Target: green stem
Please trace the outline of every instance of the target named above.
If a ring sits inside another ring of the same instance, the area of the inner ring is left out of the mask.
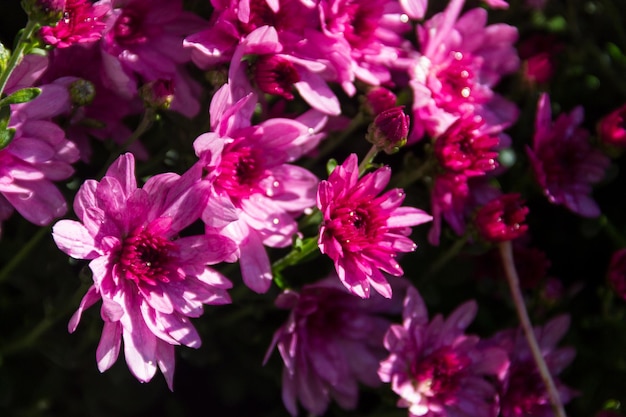
[[[39,243],[44,236],[50,233],[51,228],[48,225],[47,227],[43,227],[38,230],[25,245],[23,245],[17,254],[11,258],[11,259],[0,271],[0,283],[4,282],[10,275],[13,270],[27,258],[32,251]]]
[[[525,304],[520,286],[519,279],[514,262],[511,240],[499,244],[499,249],[501,258],[517,314],[535,363],[542,379],[546,387],[554,413],[556,417],[567,417],[557,389],[542,353],[535,335]]]
[[[422,279],[425,281],[433,277],[457,255],[463,248],[467,242],[468,238],[465,236],[455,241],[442,255],[441,255],[436,259],[428,270],[423,274]]]
[[[405,170],[403,171],[390,181],[395,187],[400,188],[405,188],[415,182],[423,178],[429,171],[433,169],[436,161],[434,158],[429,158],[419,167],[414,170],[410,171]]]
[[[29,19],[21,34],[16,47],[9,59],[7,66],[0,76],[0,96],[1,98],[11,74],[23,58],[28,42],[38,26],[38,24]]]
[[[372,165],[374,159],[379,152],[381,150],[375,145],[373,145],[365,156],[360,163],[358,168],[359,172],[359,176],[362,176]]]
[[[68,316],[78,305],[81,299],[84,295],[86,291],[86,286],[82,284],[68,303],[64,303],[61,309],[54,314],[49,314],[45,317],[33,328],[27,333],[20,338],[4,346],[0,350],[0,358],[10,355],[14,353],[18,353],[33,346],[36,341],[47,331],[61,319]]]
[[[626,247],[626,240],[613,224],[611,222],[606,215],[602,215],[598,220],[600,225],[605,232],[617,247],[620,248]]]
[[[318,248],[318,237],[316,236],[305,239],[301,245],[293,248],[286,256],[278,260],[272,264],[272,273],[275,281],[279,288],[284,289],[288,287],[282,278],[281,272],[286,268],[297,264],[306,257],[315,252]]]
[[[139,139],[151,126],[155,119],[155,110],[151,108],[146,108],[140,122],[129,138],[120,146],[118,150],[110,155],[98,176],[100,179],[105,173],[109,166],[123,153],[127,151],[129,147]]]

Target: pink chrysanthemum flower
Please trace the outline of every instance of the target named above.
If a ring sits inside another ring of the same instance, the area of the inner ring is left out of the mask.
[[[236,241],[239,247],[241,271],[244,283],[254,291],[261,293],[268,291],[272,281],[270,262],[264,246],[283,247],[290,245],[298,229],[295,217],[315,204],[315,191],[319,181],[315,175],[304,168],[290,164],[315,146],[322,137],[318,132],[326,121],[326,117],[312,111],[294,119],[280,118],[269,119],[256,125],[251,125],[250,121],[257,97],[251,93],[233,103],[230,85],[226,84],[214,96],[211,106],[211,116],[213,131],[199,136],[193,144],[205,174],[203,178],[212,183],[218,198],[231,205],[236,213],[236,219],[221,232]],[[208,206],[202,218],[209,228],[217,227],[215,210]]]
[[[524,223],[529,210],[525,205],[520,195],[516,193],[500,195],[487,203],[478,210],[475,217],[475,224],[479,235],[489,242],[501,242],[515,239],[525,234],[529,227]]]
[[[110,5],[102,2],[93,5],[89,0],[67,0],[62,19],[54,26],[45,26],[40,29],[40,35],[44,42],[57,48],[65,48],[78,43],[85,43],[94,42],[100,39],[105,26],[103,18],[110,9]]]
[[[282,397],[286,408],[295,417],[298,413],[297,401],[313,416],[323,415],[331,399],[335,401],[344,409],[353,409],[357,406],[359,383],[372,387],[381,385],[376,371],[379,362],[385,355],[383,337],[390,324],[385,315],[400,313],[406,281],[397,281],[394,285],[394,297],[390,300],[376,295],[367,300],[354,297],[333,276],[319,283],[303,287],[300,292],[286,291],[277,298],[276,305],[280,308],[291,310],[288,321],[276,331],[272,344],[266,356],[266,361],[274,347],[278,348],[284,362],[282,382]]]
[[[261,26],[243,38],[235,50],[229,68],[229,82],[233,89],[249,92],[253,89],[252,84],[265,93],[276,95],[291,101],[294,97],[292,90],[297,91],[303,99],[313,108],[326,114],[339,115],[341,111],[338,99],[325,80],[324,73],[328,72],[328,63],[323,59],[310,58],[286,49],[285,45],[280,40],[280,34],[273,26]],[[249,67],[249,61],[255,61]],[[248,80],[251,73],[253,80]],[[301,44],[299,48],[306,49]],[[246,55],[251,59],[245,60]]]
[[[347,69],[353,77],[369,85],[379,85],[391,81],[391,69],[397,67],[400,48],[404,41],[402,34],[410,29],[406,16],[402,17],[403,11],[397,1],[381,0],[330,0],[320,2],[319,9],[322,26],[321,30],[328,36],[336,39],[337,43],[336,50],[348,59]],[[346,80],[343,84],[344,88],[350,95],[357,89]]]
[[[432,217],[420,209],[409,207],[401,207],[405,194],[401,189],[393,189],[381,195],[390,180],[391,172],[389,167],[381,168],[360,178],[356,154],[351,154],[342,165],[337,166],[326,181],[321,181],[318,188],[317,205],[324,216],[319,235],[319,249],[333,260],[340,280],[354,294],[364,298],[370,297],[370,286],[388,299],[392,294],[391,288],[381,270],[395,276],[401,276],[403,271],[396,258],[398,252],[411,252],[418,247],[409,237],[412,227],[430,221]]]
[[[486,377],[502,375],[506,370],[508,363],[506,352],[499,347],[481,347],[477,336],[464,334],[465,330],[474,318],[477,311],[477,304],[471,300],[460,306],[445,319],[439,314],[429,322],[426,306],[416,289],[410,287],[405,300],[402,325],[392,325],[385,335],[385,346],[390,352],[389,357],[381,362],[378,373],[382,381],[391,383],[391,388],[400,396],[398,406],[407,408],[411,417],[419,416],[436,417],[470,415],[474,417],[495,417],[498,412],[498,405],[496,388]]]
[[[133,375],[142,382],[150,381],[158,367],[164,375],[168,385],[172,389],[175,363],[174,346],[180,344],[195,348],[200,346],[201,340],[189,318],[199,317],[203,312],[203,304],[217,305],[231,302],[227,291],[232,285],[224,276],[207,266],[224,261],[234,261],[235,243],[226,237],[212,234],[179,237],[179,232],[198,219],[206,204],[208,183],[197,180],[201,173],[189,171],[183,176],[169,173],[152,176],[141,189],[136,186],[133,154],[124,154],[113,163],[101,181],[89,180],[80,187],[74,202],[74,210],[80,221],[62,220],[56,223],[53,229],[53,237],[58,247],[73,258],[89,260],[94,283],[83,298],[78,309],[69,322],[68,328],[71,333],[76,329],[83,311],[102,299],[101,313],[104,325],[96,356],[99,371],[104,372],[116,362],[123,338],[126,362]]]
[[[205,23],[199,16],[183,9],[182,0],[130,0],[122,2],[112,2],[112,0],[101,0],[114,5],[106,20],[107,26],[103,33],[101,44],[104,66],[109,81],[119,93],[130,97],[136,94],[137,84],[161,81],[172,82],[173,96],[170,108],[188,117],[193,117],[200,111],[199,96],[200,86],[189,74],[185,66],[191,59],[191,53],[183,45],[183,39],[189,34],[201,28]]]
[[[411,85],[414,94],[413,109],[414,118],[413,123],[414,128],[409,142],[419,140],[424,133],[434,137],[441,135],[460,115],[473,114],[481,116],[487,126],[489,132],[499,132],[510,125],[516,120],[518,112],[516,106],[495,93],[493,89],[503,75],[514,72],[519,67],[519,60],[514,45],[517,38],[517,31],[515,27],[504,24],[487,25],[487,11],[480,8],[470,10],[459,17],[464,0],[451,0],[446,9],[434,16],[418,28],[418,37],[421,48],[410,69]]]
[[[601,181],[610,162],[609,158],[600,151],[592,147],[588,140],[589,132],[580,126],[583,120],[583,107],[577,107],[568,115],[563,113],[552,123],[549,95],[543,93],[539,99],[532,148],[526,148],[535,175],[546,196],[551,203],[563,205],[576,214],[586,217],[596,217],[600,215],[600,209],[596,203],[590,196],[592,189],[592,185]]]
[[[521,328],[506,330],[498,333],[484,343],[489,346],[499,346],[508,352],[510,360],[510,365],[506,373],[501,376],[499,385],[500,405],[500,416],[505,417],[524,417],[528,416],[547,417],[554,417],[554,412],[544,383],[539,374],[526,339]],[[540,327],[536,327],[534,331],[547,366],[553,378],[562,403],[565,404],[575,396],[576,392],[561,382],[556,376],[574,360],[575,352],[571,347],[557,348],[557,344],[567,331],[570,321],[568,316],[560,316]]]
[[[127,140],[132,132],[124,122],[127,117],[140,114],[143,110],[142,102],[137,98],[130,98],[122,96],[115,88],[107,83],[103,70],[104,65],[103,58],[98,44],[90,44],[52,50],[49,54],[50,63],[42,78],[42,82],[49,83],[65,87],[70,93],[72,105],[67,107],[63,115],[65,119],[65,130],[68,138],[76,144],[80,151],[82,160],[86,162],[90,160],[92,150],[91,142],[95,138],[102,140],[111,140],[120,144]],[[136,157],[145,159],[147,154],[141,143],[135,142],[129,149]],[[82,65],[75,65],[78,61]]]
[[[74,172],[72,165],[79,157],[78,149],[66,138],[64,131],[51,120],[62,113],[69,104],[69,94],[65,88],[53,85],[43,85],[39,96],[30,102],[12,105],[8,128],[15,129],[14,137],[8,145],[0,150],[0,221],[5,220],[15,208],[27,220],[38,225],[47,225],[67,211],[66,199],[52,182],[69,178]],[[23,63],[27,70],[20,65],[14,76],[10,78],[6,89],[9,94],[24,86],[35,78],[33,71],[39,76],[44,61],[25,59]]]

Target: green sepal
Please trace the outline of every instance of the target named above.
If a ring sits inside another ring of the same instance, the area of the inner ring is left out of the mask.
[[[8,50],[1,42],[0,44],[0,73],[2,73],[6,70],[7,66],[9,60],[11,55],[10,50]]]
[[[19,90],[4,98],[0,102],[0,107],[7,107],[8,105],[15,104],[23,103],[31,101],[37,97],[41,94],[41,89],[34,87],[30,87]]]
[[[326,165],[326,170],[328,175],[330,175],[334,170],[337,167],[338,163],[336,159],[332,158],[330,159],[329,159]]]

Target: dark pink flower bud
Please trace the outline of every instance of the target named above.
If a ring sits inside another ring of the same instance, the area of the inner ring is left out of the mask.
[[[172,80],[166,79],[160,79],[146,84],[140,89],[140,93],[146,107],[149,107],[162,110],[168,110],[174,97],[174,84]]]
[[[541,84],[549,82],[554,75],[557,65],[557,58],[563,47],[554,36],[543,34],[536,34],[521,42],[518,49],[520,57],[523,61],[523,75],[525,79],[532,83],[537,83]]]
[[[620,298],[626,300],[626,248],[614,252],[611,258],[608,269],[607,277],[609,284]]]
[[[254,77],[257,85],[260,90],[266,93],[280,96],[288,100],[292,100],[294,96],[291,91],[294,83],[300,81],[300,77],[295,67],[290,61],[275,55],[259,56],[255,64],[254,71]]]
[[[492,242],[501,242],[515,239],[523,235],[529,227],[523,223],[529,211],[518,193],[514,193],[502,195],[492,200],[479,209],[476,215],[475,222],[476,227],[480,235],[486,240]]]
[[[370,111],[375,116],[381,113],[386,110],[396,107],[397,96],[389,90],[383,87],[377,87],[372,89],[367,93],[366,98],[366,102]]]
[[[371,143],[388,154],[396,153],[400,148],[406,144],[410,121],[409,116],[404,113],[404,106],[397,106],[392,108],[385,110],[376,116],[373,123],[370,124],[366,138]]]
[[[66,0],[24,0],[22,3],[24,9],[27,13],[30,19],[35,21],[43,25],[54,25],[62,18],[64,13]]]
[[[606,115],[600,120],[597,126],[597,132],[601,141],[608,144],[626,148],[626,104],[625,104]]]

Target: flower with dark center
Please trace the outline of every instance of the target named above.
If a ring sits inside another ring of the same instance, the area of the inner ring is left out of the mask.
[[[334,261],[339,278],[349,290],[360,297],[367,298],[370,294],[370,286],[387,298],[391,297],[391,288],[380,270],[399,277],[404,273],[396,258],[398,252],[411,252],[418,246],[409,238],[411,227],[430,221],[432,217],[420,209],[400,206],[404,199],[404,192],[399,189],[392,189],[379,196],[390,180],[391,170],[386,166],[366,175],[359,179],[358,162],[355,154],[351,154],[342,165],[337,166],[326,181],[321,181],[318,189],[317,204],[323,215],[318,241],[320,250]]]

